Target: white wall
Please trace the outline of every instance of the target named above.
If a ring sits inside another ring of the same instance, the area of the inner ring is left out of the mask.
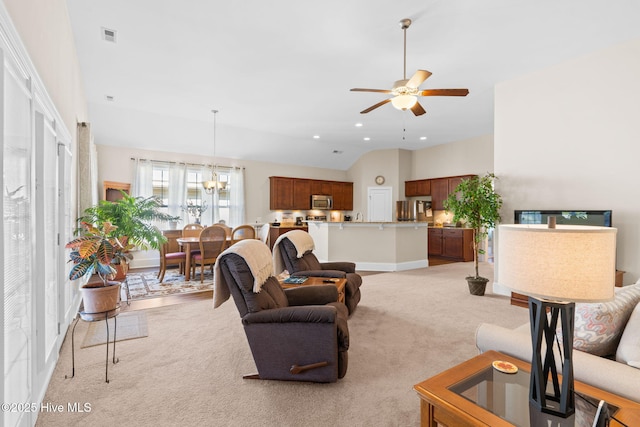
[[[413,151],[412,166],[413,173],[410,179],[423,179],[470,174],[482,175],[488,172],[492,172],[494,168],[494,161],[493,134],[478,137]]]
[[[618,228],[617,268],[625,271],[624,284],[635,282],[640,276],[640,188],[638,184],[638,164],[640,156],[640,53],[640,40],[636,40],[569,61],[495,86],[495,172],[499,177],[497,188],[504,198],[503,218],[513,223],[513,211],[517,209],[613,209],[613,226]]]
[[[259,217],[262,222],[269,222],[281,217],[282,212],[269,211],[269,176],[281,176],[342,181],[348,180],[346,171],[318,168],[234,159],[216,158],[216,164],[228,166],[245,166],[246,223],[256,223]],[[143,150],[103,145],[104,142],[96,141],[98,154],[98,182],[109,181],[132,183],[134,176],[134,162],[129,159],[133,157],[163,161],[187,162],[201,164],[212,164],[212,158],[187,154]]]

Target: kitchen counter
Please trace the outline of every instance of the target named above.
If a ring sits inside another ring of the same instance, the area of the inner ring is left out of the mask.
[[[321,262],[330,261],[348,261],[355,262],[357,270],[370,271],[399,271],[427,267],[427,237],[428,223],[422,222],[401,221],[397,222],[328,222],[308,221],[308,231],[314,239],[315,247],[314,253]]]
[[[269,237],[269,246],[271,250],[275,242],[279,236],[289,231],[299,229],[299,230],[308,231],[307,225],[298,226],[293,223],[281,223],[281,225],[277,226],[270,224]]]

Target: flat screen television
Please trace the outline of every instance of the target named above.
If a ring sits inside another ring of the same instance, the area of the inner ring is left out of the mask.
[[[556,224],[596,226],[601,226],[612,227],[612,210],[606,210],[564,211],[560,210],[514,210],[514,220],[515,224],[546,224],[548,216],[556,216]]]

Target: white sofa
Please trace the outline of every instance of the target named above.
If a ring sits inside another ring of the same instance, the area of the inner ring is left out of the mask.
[[[617,312],[613,316],[606,306],[619,308],[620,292],[616,292],[616,301],[611,303],[576,304],[576,314],[589,312],[592,316],[587,323],[593,327],[593,318],[605,317],[609,321],[614,320],[620,330],[615,332],[619,335],[611,337],[614,351],[610,357],[604,357],[574,348],[573,355],[574,379],[640,403],[640,302],[640,281],[634,285],[622,288],[629,306],[619,317]],[[528,323],[514,329],[510,329],[490,324],[481,324],[476,333],[476,346],[480,352],[495,350],[525,361],[531,361],[532,351],[530,327]],[[582,333],[580,329],[585,324],[577,319],[574,344],[580,346],[579,340]],[[596,337],[599,342],[603,341],[602,334],[595,334],[591,331],[592,337]],[[600,317],[593,316],[594,306],[597,310]],[[560,358],[555,357],[559,364]],[[586,346],[581,348],[593,349]]]

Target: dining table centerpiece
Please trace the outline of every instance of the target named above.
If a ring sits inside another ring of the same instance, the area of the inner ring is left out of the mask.
[[[181,206],[182,211],[187,213],[191,217],[193,217],[195,223],[200,224],[201,220],[202,213],[204,213],[208,208],[206,200],[203,200],[201,204],[197,204],[192,201],[194,200],[188,200],[186,204]]]

